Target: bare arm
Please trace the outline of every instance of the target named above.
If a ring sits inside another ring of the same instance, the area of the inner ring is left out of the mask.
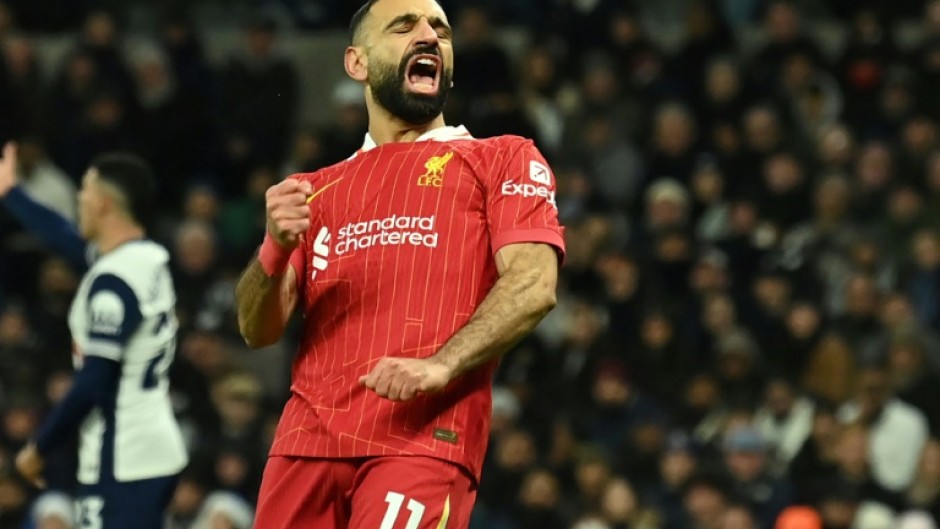
[[[312,190],[310,183],[289,179],[270,187],[266,193],[267,234],[258,257],[252,261],[242,275],[236,288],[236,298],[240,333],[249,347],[256,348],[268,346],[279,340],[298,301],[296,270],[288,262],[290,253],[298,246],[303,235],[310,226],[309,210],[307,199]]]
[[[466,325],[456,332],[437,353],[426,359],[383,358],[369,374],[361,378],[360,382],[381,396],[394,400],[408,400],[420,393],[438,391],[459,376],[502,355],[521,339],[533,330],[538,323],[555,306],[558,269],[558,255],[550,245],[538,243],[524,243],[505,246],[496,253],[496,263],[500,277]]]
[[[526,243],[505,246],[496,253],[496,263],[500,277],[467,324],[456,333],[431,360],[446,366],[451,373],[451,378],[455,378],[503,354],[532,331],[535,327],[555,305],[558,268],[558,258],[554,249],[546,244]]]
[[[239,329],[247,345],[252,348],[264,347],[273,344],[279,340],[297,303],[296,275],[292,266],[288,266],[281,275],[270,277],[266,275],[259,261],[256,259],[251,262],[242,275],[236,288]]]

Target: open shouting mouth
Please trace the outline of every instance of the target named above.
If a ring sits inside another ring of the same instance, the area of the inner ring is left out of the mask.
[[[441,58],[436,55],[430,54],[419,54],[411,58],[407,64],[406,69],[406,84],[410,91],[420,94],[429,95],[433,95],[438,92],[443,66]]]

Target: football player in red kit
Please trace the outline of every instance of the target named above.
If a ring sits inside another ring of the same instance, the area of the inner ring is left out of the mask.
[[[491,408],[491,379],[499,357],[534,328],[554,305],[558,267],[565,251],[551,170],[530,140],[512,136],[475,140],[465,128],[446,126],[441,112],[452,84],[453,58],[450,24],[435,0],[371,0],[354,17],[344,63],[347,74],[364,85],[370,124],[363,148],[346,161],[310,174],[296,174],[267,190],[267,234],[256,259],[251,262],[237,286],[239,324],[246,343],[256,348],[278,341],[294,309],[303,313],[303,336],[293,364],[291,395],[281,417],[260,490],[256,528],[461,529],[468,525],[488,439]]]

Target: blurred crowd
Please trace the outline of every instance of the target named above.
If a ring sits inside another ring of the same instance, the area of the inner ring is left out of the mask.
[[[495,385],[492,436],[473,522],[474,529],[930,529],[940,521],[940,97],[940,1],[894,2],[738,0],[681,0],[682,45],[668,50],[650,33],[643,11],[622,0],[474,2],[446,3],[456,30],[456,86],[446,112],[450,124],[464,124],[478,137],[509,133],[533,137],[554,168],[568,248],[557,307],[534,333],[503,360]],[[248,352],[237,335],[233,284],[264,234],[264,189],[290,173],[315,170],[347,157],[360,146],[367,121],[360,88],[341,83],[331,94],[337,117],[325,125],[298,123],[298,66],[279,52],[285,45],[277,17],[254,16],[225,62],[208,63],[199,29],[182,11],[154,18],[150,45],[125,48],[120,14],[74,2],[49,22],[33,11],[53,0],[0,1],[0,138],[21,142],[20,184],[36,200],[74,220],[76,184],[91,157],[105,150],[130,149],[150,159],[160,175],[163,210],[152,236],[172,249],[182,331],[172,379],[173,397],[193,457],[169,509],[167,529],[248,528],[273,428],[286,395],[297,330],[273,348]],[[74,486],[74,445],[49,459],[50,492],[39,495],[16,477],[10,460],[70,385],[70,341],[65,316],[79,277],[0,207],[0,528],[70,528],[68,494]],[[74,44],[59,65],[40,65],[35,32],[74,31]],[[848,39],[834,52],[824,49],[804,18],[808,12],[840,27]],[[309,13],[338,2],[272,0],[251,6]],[[505,21],[528,27],[520,49],[509,50],[496,35]],[[917,28],[914,46],[899,47],[894,30],[909,16]],[[350,14],[337,7],[321,23],[333,27]],[[761,39],[745,42],[741,32],[760,29]]]

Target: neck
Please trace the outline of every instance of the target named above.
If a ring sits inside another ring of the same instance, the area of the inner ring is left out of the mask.
[[[94,238],[94,242],[98,248],[101,255],[107,254],[126,242],[143,238],[145,234],[144,230],[139,226],[133,223],[124,221],[125,222],[113,222],[108,225]]]
[[[369,113],[369,134],[378,146],[388,143],[414,142],[425,133],[445,126],[444,115],[440,114],[428,123],[417,125],[407,123],[392,115],[378,104],[367,93],[367,106]]]

